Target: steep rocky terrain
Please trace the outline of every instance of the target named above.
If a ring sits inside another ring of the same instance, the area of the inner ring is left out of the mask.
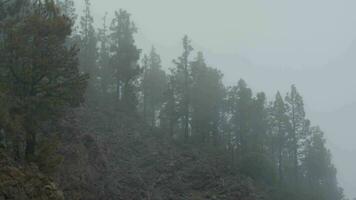
[[[56,175],[55,174],[56,179],[64,193],[65,199],[70,199],[77,200],[81,199],[86,200],[109,199],[111,198],[111,192],[107,189],[108,181],[108,177],[107,162],[97,142],[92,135],[84,132],[78,127],[78,120],[73,113],[72,113],[59,123],[59,127],[62,131],[61,136],[61,143],[59,153],[63,158],[63,161],[60,165]]]
[[[34,200],[64,200],[62,192],[58,188],[54,181],[46,176],[40,173],[37,167],[33,165],[31,166],[22,167],[18,165],[13,161],[4,153],[0,151],[0,200],[25,200],[29,199]]]
[[[130,119],[126,118],[115,127],[109,127],[104,131],[102,122],[106,122],[105,118],[100,118],[100,113],[93,115],[88,115],[87,110],[80,110],[75,114],[67,117],[61,124],[64,131],[62,139],[63,146],[60,151],[64,160],[57,175],[57,179],[66,199],[85,200],[95,199],[150,200],[163,200],[170,199],[174,200],[187,199],[197,200],[204,199],[232,199],[251,200],[264,199],[261,190],[255,187],[253,180],[233,172],[224,163],[224,157],[218,152],[207,153],[200,148],[194,148],[176,143],[168,140],[157,130],[150,130],[138,125],[128,126]],[[103,130],[100,134],[92,131]]]
[[[257,187],[252,179],[240,175],[232,170],[226,164],[224,154],[217,151],[209,151],[209,147],[194,147],[194,145],[184,145],[168,139],[158,130],[151,130],[138,123],[129,125],[130,117],[122,118],[122,122],[103,130],[107,115],[101,115],[85,109],[81,109],[68,114],[57,126],[61,131],[60,146],[58,153],[63,159],[56,172],[51,178],[40,173],[38,168],[34,165],[24,167],[13,161],[3,153],[0,154],[0,199],[23,200],[27,199],[56,200],[152,200],[198,200],[213,199],[218,200],[222,199],[231,200],[253,200],[266,199],[263,191]]]

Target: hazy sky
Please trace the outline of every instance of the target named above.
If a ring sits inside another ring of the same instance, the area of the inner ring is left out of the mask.
[[[140,40],[146,40],[152,44],[175,48],[184,34],[188,34],[199,47],[220,54],[242,54],[250,59],[259,58],[255,63],[270,67],[320,67],[343,52],[354,39],[355,33],[356,15],[354,11],[356,0],[271,0],[267,1],[263,0],[222,0],[218,1],[208,0],[152,0],[148,1],[138,0],[91,0],[98,24],[105,12],[112,14],[114,10],[122,8],[126,9],[133,14],[133,18],[140,31]],[[76,0],[80,5],[85,0]]]
[[[356,185],[353,180],[356,180],[356,161],[350,162],[353,158],[343,156],[345,152],[349,152],[351,156],[356,154],[356,136],[353,131],[351,124],[356,122],[353,118],[346,120],[341,111],[356,102],[356,68],[356,21],[356,0],[215,0],[91,0],[97,26],[101,24],[102,18],[107,11],[110,17],[115,10],[125,9],[130,12],[139,30],[137,37],[137,43],[146,53],[154,44],[161,55],[166,68],[171,67],[171,60],[180,55],[181,51],[181,39],[186,33],[193,41],[193,45],[196,50],[203,51],[209,64],[220,69],[225,75],[225,82],[229,84],[236,83],[239,78],[244,78],[254,89],[266,91],[271,97],[277,90],[285,92],[294,82],[304,97],[311,121],[317,121],[326,132],[339,172],[341,182],[345,188],[348,195],[356,196]],[[341,122],[350,124],[336,123],[332,128],[329,123],[331,119],[325,119],[326,115],[341,115],[334,117]],[[75,0],[81,14],[84,0]]]

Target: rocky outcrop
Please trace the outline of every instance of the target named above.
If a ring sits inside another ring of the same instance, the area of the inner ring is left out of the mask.
[[[40,173],[36,166],[29,166],[25,167],[17,166],[5,153],[0,151],[0,200],[25,200],[29,199],[34,200],[64,200],[63,194],[52,180],[46,176]]]
[[[116,163],[116,167],[111,169],[111,186],[114,190],[116,199],[147,200],[165,200],[169,199],[176,200],[203,200],[214,199],[218,200],[222,199],[227,200],[258,200],[263,199],[263,195],[254,185],[253,180],[231,172],[223,162],[220,154],[213,155],[209,155],[202,151],[176,145],[158,138],[147,138],[140,141],[133,139],[128,143],[130,136],[126,135],[126,139],[121,141],[117,140],[117,147],[115,153],[109,156],[109,159],[113,159],[112,162]]]
[[[107,177],[108,173],[105,158],[100,149],[95,138],[91,135],[78,128],[78,119],[73,116],[67,116],[61,123],[59,128],[62,130],[61,135],[61,144],[59,152],[63,158],[63,160],[55,177],[60,187],[63,191],[66,200],[107,200],[111,198],[111,192],[106,188],[109,183]]]
[[[57,181],[64,194],[65,199],[72,200],[192,200],[221,200],[262,200],[264,195],[255,185],[253,180],[233,172],[226,164],[224,154],[206,149],[191,147],[195,145],[183,145],[164,137],[165,133],[159,134],[159,130],[151,130],[130,121],[116,123],[117,127],[108,127],[104,123],[111,119],[99,118],[100,114],[92,113],[85,113],[83,111],[67,117],[59,126],[62,133],[60,153],[64,159],[56,176]],[[135,127],[128,125],[132,123]]]

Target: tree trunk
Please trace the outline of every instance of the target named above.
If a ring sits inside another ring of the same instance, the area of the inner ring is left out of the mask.
[[[186,141],[188,140],[189,136],[189,109],[188,94],[186,94],[185,100],[185,104],[184,107],[185,105],[184,118],[184,137]],[[187,90],[187,88],[185,89]],[[187,93],[189,92],[185,92]]]
[[[25,157],[27,161],[31,161],[32,160],[34,155],[35,155],[36,145],[36,133],[31,128],[27,128],[26,138],[26,142]]]
[[[283,142],[281,130],[281,124],[279,124],[278,131],[279,132],[278,137],[278,167],[279,179],[279,183],[282,184],[283,182],[284,177],[283,176]]]
[[[184,124],[184,136],[186,141],[188,140],[189,136],[189,100],[189,93],[188,89],[189,85],[188,80],[189,76],[188,67],[188,57],[187,55],[184,59],[184,91],[185,95],[184,104],[185,109],[184,118],[185,119]]]
[[[170,119],[169,122],[169,127],[171,139],[172,139],[174,135],[173,124],[173,119]]]
[[[21,157],[20,152],[20,138],[18,137],[16,137],[14,142],[13,145],[13,149],[14,159],[17,161],[19,161]]]
[[[121,99],[121,84],[120,80],[117,80],[117,100],[120,101]]]
[[[298,158],[298,148],[297,141],[295,141],[293,153],[294,153],[294,166],[295,170],[294,168],[295,172],[294,170],[295,180],[296,186],[300,185],[299,184],[299,173]]]
[[[147,95],[145,91],[144,90],[143,101],[143,114],[144,122],[147,123],[148,122],[147,117]]]
[[[283,182],[284,177],[282,176],[284,176],[283,173],[283,157],[281,144],[280,143],[278,152],[279,154],[278,159],[278,163],[279,179],[279,183],[282,184]]]

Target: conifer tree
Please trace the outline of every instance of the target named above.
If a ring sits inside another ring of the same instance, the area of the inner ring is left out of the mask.
[[[290,130],[289,118],[288,118],[286,106],[280,93],[278,92],[274,101],[273,106],[271,112],[271,117],[272,119],[271,124],[273,141],[273,146],[277,147],[273,151],[276,157],[277,163],[279,182],[283,184],[285,176],[284,174],[285,168],[284,164],[285,162],[284,157],[285,159],[285,150],[287,139],[288,134],[288,130]]]
[[[162,109],[160,113],[160,118],[161,122],[160,125],[163,130],[168,130],[169,134],[169,135],[171,139],[175,137],[176,133],[175,131],[178,119],[179,119],[177,102],[176,93],[176,84],[175,80],[173,76],[168,76],[168,80],[167,89],[164,93],[164,101]]]
[[[290,153],[292,159],[293,173],[294,178],[296,183],[298,183],[299,169],[299,160],[300,162],[299,156],[301,149],[302,142],[304,142],[307,136],[305,130],[306,121],[305,116],[304,105],[303,100],[299,93],[294,85],[292,85],[290,93],[288,93],[285,99],[289,119],[291,127],[288,138],[289,139]]]
[[[57,4],[60,8],[61,9],[61,13],[69,18],[73,21],[73,24],[76,21],[78,16],[77,16],[75,7],[74,2],[73,0],[56,0]]]
[[[216,145],[219,139],[219,129],[220,117],[222,110],[221,106],[222,104],[224,92],[224,87],[222,83],[222,74],[217,70],[207,66],[204,59],[203,54],[199,52],[195,60],[190,63],[191,69],[192,82],[190,91],[192,112],[191,116],[192,120],[192,134],[198,141],[202,143],[211,142]]]
[[[266,95],[262,92],[256,95],[253,99],[251,115],[251,134],[249,138],[250,147],[250,151],[255,152],[266,154],[267,148],[267,138],[268,120],[267,122],[268,115],[266,107]]]
[[[234,136],[234,140],[240,154],[240,157],[247,152],[248,144],[248,138],[251,133],[252,128],[250,125],[251,115],[251,111],[253,101],[252,94],[252,89],[248,88],[246,82],[241,79],[236,86],[232,87],[229,94],[229,100],[232,112],[231,122],[230,122],[233,128]]]
[[[177,92],[179,92],[180,101],[179,109],[180,107],[180,112],[182,120],[183,136],[186,141],[187,141],[190,135],[190,120],[191,116],[190,109],[190,90],[191,76],[191,72],[189,64],[189,57],[193,49],[191,45],[191,41],[189,40],[188,36],[184,36],[183,41],[183,52],[181,56],[176,60],[174,60],[175,66],[176,64],[176,68],[174,76],[176,76],[177,85]]]
[[[34,1],[30,7],[23,8],[27,11],[22,20],[15,21],[11,19],[4,21],[6,29],[3,30],[6,36],[4,40],[4,48],[0,48],[3,58],[0,62],[2,74],[0,84],[9,89],[7,95],[12,99],[11,114],[13,117],[22,116],[25,133],[25,153],[28,160],[32,159],[36,152],[37,135],[40,126],[42,122],[56,117],[63,113],[64,109],[71,106],[78,106],[83,100],[83,94],[86,84],[86,76],[79,73],[77,56],[78,50],[74,47],[68,47],[65,44],[66,39],[71,33],[72,22],[69,18],[60,14],[56,5],[51,1]]]
[[[130,111],[135,111],[138,103],[137,96],[136,84],[140,74],[141,74],[141,70],[138,64],[139,59],[141,50],[138,49],[135,44],[134,35],[137,31],[135,24],[131,21],[131,17],[129,13],[125,10],[121,10],[116,12],[110,28],[111,32],[110,36],[111,42],[111,64],[114,71],[114,75],[116,80],[116,91],[117,99],[121,104],[121,108]]]
[[[90,0],[85,0],[85,6],[83,11],[83,15],[80,20],[80,29],[79,31],[81,39],[80,40],[80,52],[79,54],[80,68],[83,73],[89,74],[90,78],[88,88],[88,94],[93,95],[96,84],[97,74],[98,74],[97,69],[97,39],[93,23],[94,23],[93,15],[92,17],[91,12],[91,8],[90,10],[91,5]]]
[[[309,192],[308,199],[319,200],[339,200],[343,199],[342,191],[338,186],[336,175],[336,170],[331,161],[331,155],[329,150],[325,146],[326,140],[325,142],[324,134],[319,127],[311,127],[311,138],[308,140],[305,153],[306,154],[303,163],[305,169],[306,185],[307,187],[304,189]]]
[[[106,13],[103,19],[103,24],[101,29],[99,29],[99,33],[98,40],[100,42],[100,46],[98,60],[99,69],[100,73],[98,74],[100,77],[100,83],[101,93],[103,97],[104,98],[108,97],[108,94],[112,93],[113,78],[113,70],[111,65],[110,67],[110,43],[109,32],[107,22],[107,15]]]
[[[153,46],[148,57],[146,55],[145,57],[143,78],[142,82],[144,111],[145,120],[153,127],[156,125],[157,117],[161,107],[163,103],[163,99],[164,93],[167,89],[167,79],[165,71],[162,70],[161,62],[161,58],[156,52],[155,48]]]

